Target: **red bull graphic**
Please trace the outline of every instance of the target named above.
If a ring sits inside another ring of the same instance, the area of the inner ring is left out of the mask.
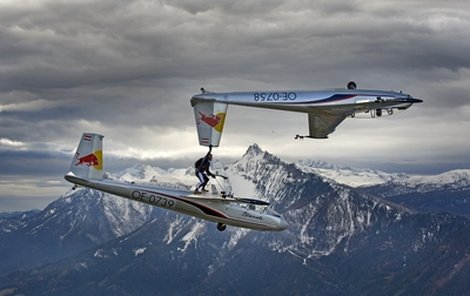
[[[88,167],[93,166],[95,169],[100,170],[102,169],[102,151],[99,150],[89,154],[81,157],[77,154],[76,157],[78,161],[75,165],[76,166],[84,164],[85,165],[90,166]]]
[[[221,112],[214,115],[208,115],[203,113],[199,111],[199,113],[201,116],[200,120],[204,122],[208,125],[214,128],[216,131],[221,132],[222,132],[225,117],[225,113],[223,113]]]
[[[201,117],[200,119],[207,124],[212,127],[214,127],[220,122],[221,118],[216,115],[207,115],[201,112],[198,113],[202,116]]]

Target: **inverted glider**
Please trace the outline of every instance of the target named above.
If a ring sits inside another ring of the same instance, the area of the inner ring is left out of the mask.
[[[268,207],[269,203],[262,200],[250,198],[242,198],[217,192],[209,192],[202,195],[193,195],[190,190],[173,189],[108,180],[104,178],[103,170],[102,135],[90,133],[84,133],[71,163],[70,170],[63,178],[77,186],[87,187],[151,205],[185,214],[217,223],[217,229],[223,231],[227,225],[266,231],[280,231],[286,229],[287,223],[283,217]]]
[[[242,92],[231,92],[221,93],[211,92],[201,89],[202,93],[195,95],[190,99],[194,110],[200,145],[218,147],[222,133],[228,105],[236,105],[307,113],[308,117],[309,134],[305,136],[296,135],[296,139],[305,137],[318,139],[327,138],[343,120],[349,117],[354,117],[360,113],[368,113],[371,118],[375,118],[393,114],[398,110],[405,110],[415,103],[419,103],[423,101],[401,92],[379,90],[357,89],[355,82],[349,82],[347,88],[311,91],[264,91]]]

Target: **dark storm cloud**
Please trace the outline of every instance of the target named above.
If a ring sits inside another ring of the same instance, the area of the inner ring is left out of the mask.
[[[71,157],[70,157],[64,153],[56,153],[55,151],[49,152],[45,149],[41,151],[39,146],[35,148],[39,150],[20,151],[22,150],[0,150],[0,162],[1,166],[0,171],[0,175],[25,175],[32,176],[36,175],[47,176],[64,174],[70,165]]]
[[[378,87],[402,87],[409,75],[415,76],[415,80],[451,80],[470,65],[467,15],[451,5],[434,2],[427,7],[418,7],[419,2],[381,2],[351,1],[346,4],[341,1],[214,1],[161,1],[63,2],[51,1],[29,6],[21,5],[7,7],[0,12],[2,18],[0,51],[4,57],[0,71],[0,88],[5,96],[13,91],[28,93],[43,100],[67,102],[68,111],[63,106],[24,115],[31,118],[39,117],[50,118],[52,113],[59,115],[56,121],[67,115],[70,121],[79,118],[122,121],[128,124],[142,125],[152,119],[152,124],[165,124],[188,125],[187,113],[175,112],[187,107],[187,97],[206,81],[213,83],[222,77],[226,80],[223,86],[229,89],[250,88],[258,83],[269,87],[283,81],[286,86],[332,87],[357,76],[368,85],[376,85],[375,81],[380,81]],[[152,116],[143,111],[159,106]],[[131,110],[139,117],[126,115]],[[17,100],[26,100],[21,94]]]
[[[1,33],[2,39],[6,40],[0,51],[12,61],[1,76],[2,80],[1,89],[8,90],[12,88],[31,89],[68,88],[87,85],[120,83],[149,76],[155,78],[171,76],[170,60],[172,59],[170,55],[175,53],[171,33],[157,20],[161,19],[158,13],[154,14],[156,23],[148,22],[150,15],[139,19],[138,10],[138,2],[133,3],[112,1],[108,4],[104,2],[90,3],[51,3],[32,9],[18,10],[13,17],[8,17],[8,12],[3,12],[6,20]],[[165,66],[165,74],[157,69]]]
[[[406,6],[391,15],[377,17],[369,13],[390,9],[390,5],[369,10],[366,2],[355,2],[345,5],[339,2],[321,1],[295,1],[289,5],[280,1],[259,3],[222,1],[193,4],[187,1],[166,2],[121,2],[76,4],[52,3],[35,9],[26,15],[16,14],[3,29],[7,42],[4,51],[14,53],[12,60],[18,63],[2,75],[2,88],[38,89],[67,88],[95,85],[107,87],[113,84],[126,84],[132,81],[147,81],[157,86],[166,87],[160,81],[171,78],[208,80],[218,76],[256,78],[267,81],[287,79],[295,80],[307,74],[318,76],[317,72],[326,72],[326,77],[336,75],[335,71],[355,71],[359,67],[401,70],[408,69],[429,71],[436,67],[448,67],[454,70],[468,65],[468,46],[454,46],[455,40],[463,40],[469,33],[443,28],[433,28],[430,24],[414,20],[424,15],[406,14]]]

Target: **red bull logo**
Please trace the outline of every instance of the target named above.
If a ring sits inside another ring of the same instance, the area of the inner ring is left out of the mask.
[[[220,122],[221,118],[216,115],[207,115],[201,112],[199,112],[201,116],[201,120],[207,124],[212,127],[214,127]]]
[[[201,112],[198,113],[202,116],[201,117],[200,120],[204,122],[208,125],[214,128],[216,131],[221,132],[222,132],[225,117],[225,113],[223,113],[221,112],[214,115],[208,115]]]
[[[98,170],[102,170],[102,152],[103,151],[99,150],[81,157],[78,156],[80,155],[76,155],[76,157],[78,161],[75,165],[75,166],[82,165],[92,166],[96,169]]]

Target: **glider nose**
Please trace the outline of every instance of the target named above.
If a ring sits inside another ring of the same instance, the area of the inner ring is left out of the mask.
[[[417,103],[422,103],[423,101],[423,100],[416,98],[415,98],[410,95],[406,96],[408,97],[400,98],[398,101],[402,103],[412,103],[410,104]]]
[[[408,102],[413,103],[421,103],[424,101],[422,100],[417,98],[409,97],[408,100]]]
[[[285,230],[288,226],[288,224],[284,217],[281,215],[280,217],[279,226],[278,230],[283,231],[281,230]]]

